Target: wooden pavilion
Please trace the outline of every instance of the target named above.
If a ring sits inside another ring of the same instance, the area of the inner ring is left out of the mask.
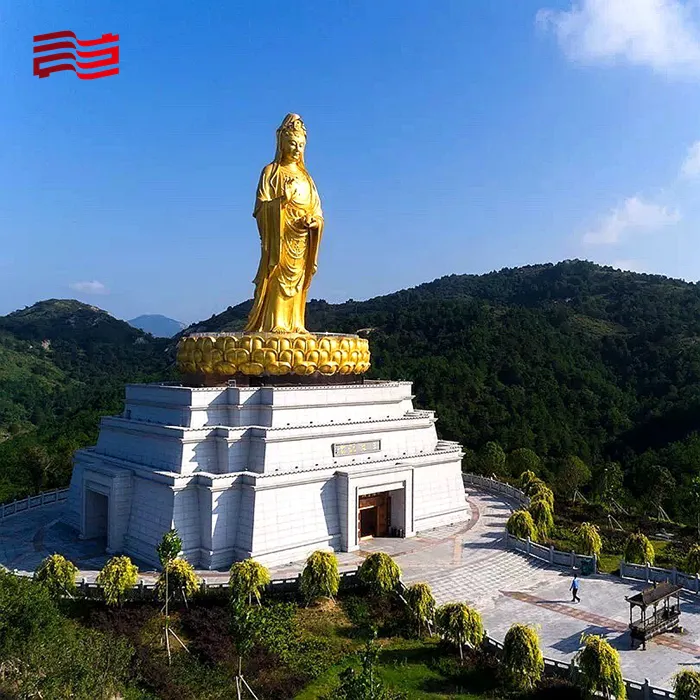
[[[664,582],[644,590],[633,596],[625,597],[630,606],[630,621],[629,626],[632,643],[637,640],[642,642],[642,648],[646,650],[646,641],[659,634],[677,629],[679,625],[680,615],[680,593],[682,586],[673,584],[669,582]],[[638,620],[633,620],[635,608],[640,608],[640,616]]]

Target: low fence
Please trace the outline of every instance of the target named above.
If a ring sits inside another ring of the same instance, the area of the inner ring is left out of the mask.
[[[672,691],[655,687],[651,685],[648,679],[641,682],[624,679],[627,691],[627,700],[658,700],[672,699],[676,696]],[[567,679],[572,679],[576,672],[576,668],[573,664],[562,661],[544,657],[544,672],[545,676]],[[488,650],[497,655],[503,650],[503,644],[485,634],[484,645]]]
[[[471,486],[506,497],[517,502],[525,507],[529,506],[530,499],[519,489],[496,479],[470,473],[462,473],[464,487]]]
[[[68,488],[63,488],[45,492],[35,496],[30,496],[23,499],[16,500],[4,505],[0,505],[0,520],[38,507],[66,501],[68,492]]]
[[[563,566],[589,573],[597,573],[597,557],[578,554],[572,551],[565,552],[534,543],[529,539],[520,539],[506,532],[506,543],[509,548],[553,565]],[[518,488],[495,479],[468,473],[464,473],[462,478],[465,486],[471,486],[506,497],[525,507],[529,507],[529,498]]]
[[[633,564],[622,561],[620,563],[620,578],[625,578],[639,580],[649,583],[658,583],[667,581],[674,584],[681,585],[686,590],[697,595],[700,594],[700,577],[697,573],[693,575],[679,571],[675,568],[671,569],[666,569],[652,566],[648,564],[644,565]]]
[[[141,579],[137,585],[125,592],[124,601],[147,602],[157,600],[156,582]],[[301,574],[295,577],[273,580],[265,587],[264,592],[279,595],[295,595],[300,589]],[[219,581],[209,582],[205,577],[201,577],[198,595],[209,598],[224,598],[228,596],[229,585],[228,581]],[[101,586],[95,582],[89,582],[84,578],[76,582],[76,593],[78,597],[99,600],[103,600]],[[340,591],[348,591],[361,585],[356,569],[348,571],[340,572]]]

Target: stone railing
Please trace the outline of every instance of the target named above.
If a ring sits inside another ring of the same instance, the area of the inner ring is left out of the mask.
[[[16,500],[4,505],[0,505],[0,520],[13,515],[25,512],[32,509],[46,505],[62,502],[66,500],[68,492],[68,488],[63,488],[45,492],[35,496],[30,496],[23,499]]]
[[[658,583],[667,581],[673,584],[680,585],[686,590],[695,594],[700,594],[700,577],[697,573],[693,575],[679,571],[675,568],[667,569],[652,566],[648,564],[642,565],[628,563],[623,560],[620,563],[620,578],[625,578],[644,581],[648,583]]]
[[[480,489],[503,496],[520,504],[525,507],[529,506],[530,499],[526,496],[522,490],[496,479],[470,473],[462,473],[464,487],[473,486]]]
[[[156,599],[156,581],[146,581],[142,578],[135,587],[126,591],[125,600],[136,601],[152,601]],[[292,594],[300,590],[300,583],[301,575],[294,577],[272,580],[264,589],[266,593],[281,594]],[[218,581],[210,582],[204,577],[200,577],[199,595],[215,598],[228,596],[229,581]],[[102,599],[101,586],[95,582],[89,582],[84,578],[76,582],[76,596],[93,599]],[[348,571],[340,572],[340,590],[349,590],[356,587],[359,582],[356,569]]]
[[[652,700],[672,699],[676,696],[672,691],[652,686],[647,678],[642,682],[624,679],[626,687],[628,700]],[[577,668],[571,663],[544,657],[544,675],[565,679],[571,679]],[[485,648],[498,656],[502,649],[504,644],[492,638],[486,633],[484,641]]]
[[[510,548],[551,565],[563,566],[589,573],[597,573],[597,557],[593,556],[578,554],[573,551],[567,552],[557,550],[552,546],[547,547],[533,542],[528,538],[522,539],[506,533],[507,545]]]

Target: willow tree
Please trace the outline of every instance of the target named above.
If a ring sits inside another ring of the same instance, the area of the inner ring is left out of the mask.
[[[416,620],[419,636],[426,629],[430,632],[432,623],[435,617],[436,605],[430,586],[426,583],[415,583],[407,588],[404,594],[405,600]]]
[[[579,672],[574,676],[576,683],[582,687],[584,691],[590,694],[600,693],[606,698],[614,698],[618,700],[626,700],[626,687],[621,671],[619,654],[606,640],[597,635],[590,635],[584,634],[582,638],[583,648],[579,650],[574,658],[574,662]]]
[[[100,585],[103,597],[108,605],[122,605],[124,594],[136,585],[138,578],[138,567],[134,565],[129,557],[124,555],[112,557],[105,565],[99,573],[96,580],[97,584]]]
[[[161,572],[156,582],[156,591],[159,599],[166,601],[172,596],[175,597],[179,594],[185,602],[195,594],[199,587],[200,581],[192,565],[185,558],[176,558],[169,561]]]
[[[687,573],[692,574],[700,573],[700,545],[696,544],[691,547],[686,558],[685,568]]]
[[[229,586],[231,598],[235,600],[247,600],[250,606],[254,597],[259,606],[263,588],[271,582],[270,574],[268,568],[251,558],[235,563],[230,568]]]
[[[520,476],[519,483],[520,487],[526,494],[530,483],[537,478],[535,472],[531,470],[525,470]]]
[[[700,700],[700,672],[687,669],[685,669],[675,674],[673,681],[674,692],[676,700]]]
[[[552,490],[540,479],[535,479],[529,484],[527,493],[531,500],[531,501],[538,500],[542,500],[548,503],[548,504],[553,511],[554,507],[554,495]]]
[[[384,594],[396,590],[400,580],[401,574],[401,570],[394,560],[387,554],[381,552],[377,552],[369,555],[363,562],[359,569],[358,574],[360,580],[372,589],[375,593]]]
[[[337,557],[332,552],[320,551],[315,551],[308,557],[301,576],[301,592],[308,602],[324,597],[333,599],[338,592],[340,580]]]
[[[575,536],[582,553],[591,556],[598,556],[602,549],[602,541],[598,526],[584,521],[575,531]]]
[[[531,514],[526,510],[517,510],[511,514],[506,524],[506,528],[509,533],[514,536],[523,539],[529,538],[533,541],[537,541],[537,530]]]
[[[463,646],[466,645],[475,648],[482,643],[485,633],[480,613],[463,603],[449,603],[442,606],[437,610],[436,619],[440,635],[446,640],[459,648],[460,657],[463,661]]]
[[[532,517],[537,532],[546,537],[550,534],[554,526],[554,520],[552,508],[547,500],[537,497],[531,501],[528,510]]]
[[[533,627],[522,624],[513,624],[506,634],[503,645],[503,651],[501,657],[502,671],[507,688],[517,691],[524,691],[531,690],[540,679],[544,670],[544,659],[540,648],[538,635]]]
[[[655,556],[655,552],[652,544],[646,536],[639,532],[629,534],[624,546],[624,558],[626,562],[638,564],[653,564]]]
[[[58,598],[65,594],[71,598],[76,589],[75,578],[78,571],[77,567],[63,556],[59,554],[53,554],[44,559],[34,574],[34,579],[46,587],[53,598]]]

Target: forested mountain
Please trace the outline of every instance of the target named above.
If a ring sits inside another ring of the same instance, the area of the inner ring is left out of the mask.
[[[560,263],[508,269],[484,275],[452,275],[414,288],[364,301],[333,305],[313,299],[308,307],[308,328],[348,332],[360,329],[369,334],[374,377],[413,379],[418,405],[437,409],[439,433],[476,451],[488,441],[497,441],[505,451],[526,447],[547,459],[545,466],[554,478],[567,455],[577,455],[593,467],[594,477],[614,460],[622,463],[631,493],[647,498],[660,493],[673,497],[668,507],[679,511],[692,509],[690,481],[700,473],[700,442],[694,434],[700,427],[700,286],[659,276],[619,271],[576,260]],[[240,329],[250,306],[248,301],[194,326],[189,330],[214,331]]]
[[[156,339],[99,309],[76,301],[55,299],[42,302],[0,318],[0,501],[38,489],[64,485],[70,477],[70,459],[73,449],[95,441],[100,414],[120,412],[125,382],[162,379],[172,361],[165,351],[166,341]]]
[[[571,455],[582,458],[592,468],[593,486],[622,466],[627,492],[650,501],[661,498],[668,510],[685,515],[695,508],[693,481],[700,469],[700,357],[700,286],[663,277],[618,271],[578,260],[506,270],[483,275],[454,275],[375,299],[334,304],[312,299],[307,316],[309,329],[367,333],[374,361],[370,376],[413,380],[417,405],[437,410],[440,436],[461,441],[468,449],[467,467],[484,466],[484,445],[496,441],[506,452],[528,447],[543,459],[542,471],[556,482]],[[94,439],[99,412],[119,411],[123,383],[170,372],[163,343],[83,304],[51,301],[0,319],[0,393],[3,397],[0,427],[52,424]],[[250,306],[248,301],[192,326],[183,332],[241,329]],[[22,446],[15,437],[1,445]],[[66,384],[81,387],[71,395]],[[92,408],[84,410],[89,395]]]

